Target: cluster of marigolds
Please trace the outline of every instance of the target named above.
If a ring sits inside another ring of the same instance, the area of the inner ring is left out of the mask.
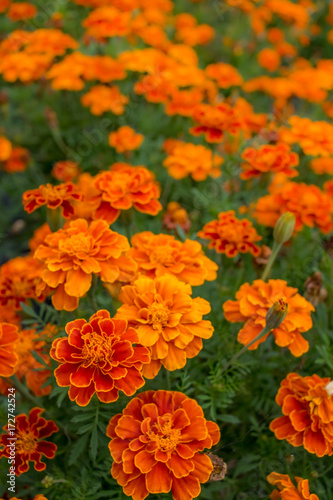
[[[83,45],[98,44],[103,48],[114,37],[125,40],[130,48],[117,56],[85,54],[71,35],[63,32],[63,15],[56,11],[43,28],[33,26],[39,10],[28,2],[0,0],[0,12],[12,23],[20,22],[0,43],[0,74],[6,83],[30,85],[39,82],[51,92],[80,91],[80,103],[95,115],[123,115],[132,98],[122,93],[120,82],[135,74],[133,94],[163,107],[168,116],[183,117],[186,128],[181,138],[169,137],[162,143],[163,165],[174,181],[190,177],[194,184],[210,177],[219,182],[229,156],[236,158],[238,180],[222,184],[226,193],[249,188],[255,182],[269,182],[268,193],[239,210],[222,210],[215,219],[205,223],[195,237],[187,238],[191,224],[188,212],[175,200],[163,207],[160,184],[147,166],[130,164],[132,152],[144,145],[145,136],[126,124],[109,133],[109,144],[121,160],[94,174],[85,172],[79,164],[66,158],[52,165],[53,181],[23,192],[23,209],[29,214],[41,208],[48,221],[35,231],[29,242],[29,253],[9,260],[0,267],[0,389],[3,394],[14,384],[24,384],[36,398],[51,394],[51,359],[57,363],[54,373],[57,385],[68,388],[69,399],[84,408],[94,397],[107,404],[117,401],[121,392],[130,398],[124,411],[112,417],[106,430],[113,462],[111,473],[128,496],[141,500],[152,494],[171,492],[174,500],[190,500],[200,495],[201,485],[209,480],[215,467],[207,451],[219,442],[220,432],[216,423],[206,420],[199,404],[181,392],[160,390],[135,393],[162,370],[172,371],[186,367],[187,360],[196,357],[215,330],[205,316],[212,310],[209,302],[196,294],[192,297],[192,288],[217,279],[218,265],[205,254],[203,245],[230,259],[249,253],[258,265],[267,263],[272,250],[261,243],[265,234],[263,227],[274,228],[281,215],[289,211],[295,217],[294,239],[305,226],[326,235],[333,230],[333,179],[319,186],[296,181],[302,169],[311,169],[311,176],[333,175],[333,125],[327,121],[314,121],[295,114],[295,98],[320,105],[328,120],[333,117],[333,105],[328,96],[333,87],[333,61],[319,58],[315,65],[298,55],[296,44],[307,48],[313,36],[323,35],[323,28],[311,20],[318,7],[309,0],[228,0],[223,3],[226,12],[241,11],[255,35],[267,44],[256,56],[262,75],[246,81],[234,66],[220,62],[201,67],[195,47],[207,45],[218,35],[209,24],[201,24],[189,13],[174,14],[172,0],[71,0],[85,11]],[[270,335],[278,346],[286,348],[298,358],[309,350],[309,342],[303,335],[312,328],[313,303],[282,279],[258,279],[251,283],[242,283],[234,299],[222,304],[226,321],[244,323],[236,339],[253,351]],[[333,454],[333,380],[326,378],[288,373],[275,398],[283,414],[269,425],[276,437],[320,457]],[[38,472],[47,468],[43,458],[53,459],[58,447],[47,438],[59,431],[57,424],[41,416],[44,410],[34,406],[28,415],[20,414],[16,420],[16,476],[28,472],[30,461]],[[119,306],[113,318],[106,309],[97,310],[89,319],[80,317],[66,323],[64,336],[58,325],[48,324],[43,328],[22,329],[22,305],[50,301],[57,311],[76,311],[86,295],[93,297],[99,279]],[[275,488],[270,499],[319,500],[316,494],[310,493],[308,479],[272,472],[267,479]],[[9,140],[5,131],[0,128],[0,168],[6,175],[29,170],[30,152]],[[142,231],[128,238],[109,227],[118,221],[128,228],[136,211],[153,217],[163,212],[163,232]],[[280,299],[289,305],[283,322],[261,338],[267,312]],[[273,99],[272,112],[257,113],[243,95],[259,91]],[[327,43],[333,43],[333,4],[324,17]],[[7,426],[0,439],[0,457],[9,457]],[[223,43],[238,53],[244,49],[240,42],[224,38]],[[292,43],[286,40],[287,29],[276,28],[275,21],[292,30]],[[50,127],[57,132],[59,125],[51,114]],[[262,228],[260,236],[252,221]],[[34,500],[47,500],[41,493]]]

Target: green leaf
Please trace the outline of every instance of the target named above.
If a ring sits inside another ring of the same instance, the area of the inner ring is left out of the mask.
[[[96,425],[93,428],[90,441],[90,449],[89,447],[90,456],[94,463],[96,461],[98,446],[98,429]]]
[[[241,420],[237,417],[233,415],[229,414],[223,414],[219,416],[219,420],[220,420],[223,422],[234,424],[236,424],[236,425],[241,423]]]
[[[89,434],[84,434],[72,445],[71,446],[68,463],[70,465],[74,464],[79,457],[80,457],[84,450],[86,446],[88,440]]]

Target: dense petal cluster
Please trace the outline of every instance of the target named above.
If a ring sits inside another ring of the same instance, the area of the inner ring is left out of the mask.
[[[238,219],[235,215],[235,211],[219,212],[218,219],[208,222],[198,233],[199,237],[209,240],[209,248],[214,248],[217,253],[222,253],[231,258],[236,256],[240,253],[249,253],[255,257],[261,254],[261,248],[255,243],[262,239],[248,219]]]
[[[23,414],[16,416],[15,445],[15,473],[18,477],[23,473],[29,471],[30,461],[34,463],[34,467],[36,471],[44,471],[47,465],[41,461],[43,455],[49,459],[54,458],[57,448],[56,444],[43,440],[59,430],[52,420],[47,420],[40,415],[45,411],[43,409],[36,407],[30,410],[29,415]],[[8,458],[10,454],[8,446],[12,443],[11,439],[8,433],[0,435],[0,458],[4,457]],[[8,430],[8,426],[4,426],[4,430]]]
[[[77,319],[67,324],[65,329],[68,336],[64,338],[59,338],[54,341],[50,353],[51,357],[60,364],[55,371],[55,375],[58,385],[62,387],[70,386],[69,393],[69,398],[81,406],[87,406],[95,392],[100,401],[108,403],[118,400],[120,390],[128,396],[132,396],[145,383],[141,373],[144,364],[150,363],[149,349],[138,344],[139,338],[138,333],[128,326],[128,322],[123,319],[110,318],[110,314],[105,310],[100,310],[91,317],[88,322],[83,319]]]
[[[90,89],[88,93],[84,94],[81,99],[82,105],[90,108],[91,113],[95,115],[101,115],[106,112],[111,112],[116,115],[122,115],[125,110],[125,106],[129,101],[128,97],[122,94],[119,89],[116,85],[111,86],[101,85],[96,85]]]
[[[190,228],[191,224],[188,213],[187,213],[186,209],[181,206],[178,202],[169,202],[166,208],[166,210],[163,216],[163,226],[170,230],[176,229],[178,225],[184,232],[188,232]]]
[[[219,87],[224,88],[228,88],[232,86],[238,86],[243,83],[243,79],[237,70],[231,64],[221,63],[211,64],[206,67],[206,74],[211,78],[216,81]]]
[[[296,447],[302,446],[310,453],[315,454],[319,457],[326,455],[332,455],[333,451],[333,395],[331,378],[322,378],[315,374],[311,376],[302,377],[296,373],[290,373],[282,382],[276,397],[276,402],[282,409],[283,416],[273,420],[270,425],[270,430],[274,432],[276,438],[280,440],[286,439],[292,445]]]
[[[184,367],[188,358],[194,358],[203,347],[202,338],[207,339],[213,335],[213,328],[210,322],[202,319],[204,315],[209,313],[211,309],[209,302],[201,298],[191,299],[192,290],[190,285],[181,282],[173,276],[168,275],[153,279],[143,277],[139,278],[131,285],[123,286],[120,292],[119,299],[123,304],[117,311],[116,318],[128,320],[130,326],[136,330],[141,344],[150,348],[151,354],[151,362],[143,368],[144,377],[151,378],[155,377],[162,365],[168,370],[172,371]]]
[[[221,143],[226,132],[234,136],[240,130],[240,120],[233,108],[229,105],[225,103],[221,103],[220,105],[214,106],[206,104],[201,104],[196,107],[193,113],[192,117],[195,123],[196,122],[195,126],[190,129],[190,133],[197,136],[204,134],[205,138],[208,143]]]
[[[288,212],[292,213],[296,216],[295,232],[302,230],[303,226],[316,227],[322,232],[326,234],[333,230],[333,225],[332,217],[333,213],[333,204],[330,196],[315,185],[310,185],[303,183],[297,183],[289,181],[280,186],[273,186],[270,194],[266,195],[259,199],[255,205],[253,216],[260,224],[270,227],[274,227],[281,214]]]
[[[238,341],[246,346],[250,342],[259,334],[266,324],[266,314],[276,301],[281,299],[288,304],[288,311],[284,320],[280,326],[272,331],[276,344],[281,347],[287,347],[294,356],[300,356],[309,350],[309,343],[305,340],[301,334],[309,330],[312,326],[311,311],[315,311],[313,305],[297,293],[297,289],[287,286],[287,282],[280,280],[271,280],[267,283],[262,280],[255,280],[251,286],[249,283],[244,283],[236,294],[236,301],[228,300],[223,305],[224,314],[227,321],[234,322],[246,322],[244,326],[238,333]],[[258,345],[266,340],[268,333],[249,347],[249,349],[256,349]]]
[[[22,197],[24,208],[28,213],[31,213],[40,207],[44,205],[51,209],[55,209],[61,206],[63,217],[68,218],[74,214],[74,210],[72,205],[73,201],[82,199],[75,185],[70,182],[58,185],[45,184],[47,185],[40,185],[39,188],[26,191]]]
[[[281,172],[290,177],[296,177],[298,174],[294,167],[298,165],[299,161],[298,155],[295,153],[290,151],[290,147],[282,142],[275,145],[263,145],[258,148],[246,148],[242,154],[242,158],[247,163],[242,163],[241,167],[243,171],[240,175],[241,178],[246,180],[255,177],[257,177],[265,173],[274,173]]]
[[[333,125],[324,121],[312,121],[308,118],[303,118],[296,116],[292,116],[289,120],[290,128],[281,128],[280,135],[281,140],[289,144],[298,143],[306,155],[315,156],[321,156],[325,157],[333,155]]]
[[[163,162],[163,165],[167,168],[169,175],[178,180],[190,176],[197,181],[201,181],[206,179],[208,175],[214,177],[218,177],[222,174],[219,166],[223,163],[223,159],[218,155],[213,155],[211,150],[201,145],[197,145],[176,140],[170,139],[165,141],[164,146],[168,156]]]
[[[161,234],[156,235],[149,231],[144,231],[133,236],[131,240],[131,247],[126,255],[132,258],[138,264],[138,272],[149,277],[157,277],[169,274],[175,276],[181,281],[188,283],[193,286],[200,285],[206,281],[212,281],[216,279],[216,274],[218,267],[213,261],[206,257],[199,242],[188,239],[183,242],[181,242],[171,235]]]
[[[273,472],[267,476],[267,481],[278,488],[274,490],[270,496],[270,500],[319,500],[319,497],[315,493],[310,493],[309,486],[309,480],[298,477],[294,477],[298,486],[295,486],[288,475]]]
[[[94,221],[89,225],[85,219],[77,219],[70,222],[62,229],[45,237],[45,241],[35,250],[35,257],[44,264],[44,270],[42,276],[44,282],[55,292],[51,299],[54,307],[59,310],[64,309],[70,311],[76,309],[79,302],[79,298],[85,295],[91,287],[92,275],[96,274],[100,276],[102,281],[113,282],[117,280],[126,281],[134,277],[137,266],[132,259],[123,255],[129,247],[127,238],[109,229],[109,225],[103,220]]]
[[[18,338],[18,328],[13,325],[8,323],[2,322],[0,325],[0,376],[4,377],[8,377],[14,374],[16,365],[18,361],[18,357],[15,351],[15,343]]]
[[[125,494],[136,500],[144,500],[150,493],[155,494],[172,492],[173,500],[191,500],[199,495],[201,490],[200,483],[207,482],[213,469],[212,462],[206,454],[199,453],[205,449],[209,449],[220,440],[220,432],[218,426],[213,422],[205,419],[201,408],[196,401],[179,392],[158,390],[157,392],[149,391],[140,394],[129,402],[122,414],[117,414],[111,419],[107,429],[107,436],[111,438],[109,445],[111,455],[114,460],[111,471],[112,475],[123,488]]]
[[[144,136],[135,132],[135,130],[130,127],[126,125],[121,127],[117,130],[115,132],[111,132],[109,136],[109,145],[116,149],[117,153],[121,153],[139,148],[144,139]]]
[[[104,171],[97,175],[94,180],[94,186],[98,192],[95,198],[97,199],[98,205],[93,218],[106,220],[111,225],[120,215],[121,210],[127,210],[133,207],[140,212],[152,215],[156,215],[162,208],[162,206],[158,199],[160,195],[160,188],[153,173],[143,166],[132,166],[126,163],[116,163],[111,167],[109,171]]]
[[[68,160],[63,161],[59,161],[54,164],[51,172],[54,178],[59,181],[66,183],[72,181],[77,178],[81,171],[78,163]]]

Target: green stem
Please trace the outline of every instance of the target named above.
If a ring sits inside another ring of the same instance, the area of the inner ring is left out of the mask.
[[[225,372],[243,353],[247,351],[249,347],[266,335],[270,333],[272,330],[266,326],[262,329],[262,330],[251,342],[246,345],[238,352],[232,357],[230,361],[226,364],[221,373]]]
[[[263,272],[261,279],[264,281],[268,278],[269,275],[274,262],[282,246],[282,243],[276,243],[274,240],[274,242],[271,255],[270,256],[269,260]]]

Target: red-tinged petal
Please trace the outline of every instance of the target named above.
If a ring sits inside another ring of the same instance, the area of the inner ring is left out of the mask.
[[[176,450],[180,457],[181,457],[184,459],[188,459],[192,457],[195,453],[195,451],[190,448],[191,447],[182,443],[179,443],[177,446]]]
[[[172,416],[171,420],[173,428],[180,430],[189,425],[190,425],[191,422],[187,414],[184,409],[178,408]]]
[[[210,421],[207,421],[206,424],[208,431],[209,434],[212,439],[212,445],[216,445],[220,440],[221,434],[219,426],[214,422]]]
[[[115,366],[110,370],[109,374],[112,379],[120,379],[126,376],[127,372],[127,370],[125,367],[119,366]]]
[[[96,392],[97,395],[100,401],[106,403],[110,403],[118,400],[119,396],[119,391],[115,388],[112,389],[106,392]]]
[[[37,452],[43,454],[48,458],[50,459],[54,458],[55,454],[57,450],[57,446],[54,443],[45,441],[40,441],[37,443],[36,450]]]
[[[127,368],[127,375],[123,378],[119,380],[114,380],[115,387],[124,392],[127,396],[131,396],[135,393],[137,389],[141,388],[145,383],[145,382],[141,374],[137,369],[133,368]]]
[[[70,378],[74,370],[75,370],[80,366],[79,364],[75,365],[68,363],[64,363],[56,368],[54,372],[55,377],[58,385],[61,387],[65,387],[70,385]]]
[[[191,460],[194,464],[194,470],[192,474],[194,476],[201,482],[199,483],[204,483],[208,481],[213,470],[213,466],[211,461],[209,457],[208,456],[204,454],[196,453],[192,459]]]
[[[95,391],[93,381],[88,387],[80,388],[73,386],[70,387],[69,393],[69,397],[71,401],[75,400],[78,405],[81,406],[87,406],[89,403]]]
[[[122,455],[124,451],[128,448],[129,445],[127,441],[122,440],[121,438],[115,437],[110,441],[109,446],[110,453],[114,461],[121,463],[122,459]]]
[[[153,398],[156,403],[159,413],[160,417],[166,413],[173,413],[174,409],[173,393],[169,391],[159,390],[154,394]]]
[[[153,453],[150,453],[145,450],[143,450],[136,454],[134,461],[136,467],[139,468],[142,474],[145,474],[152,470],[156,463],[156,461]]]
[[[324,437],[321,432],[313,432],[311,429],[307,429],[304,434],[303,444],[305,449],[311,453],[313,453],[320,457],[324,456],[327,452],[327,444]]]
[[[144,500],[149,494],[149,493],[146,487],[145,480],[145,476],[141,475],[140,476],[134,479],[129,481],[123,488],[125,495],[130,496],[135,500]]]
[[[137,453],[127,448],[123,453],[122,457],[123,465],[123,469],[126,474],[132,474],[135,470],[135,465],[136,467],[135,461],[137,454]]]
[[[149,379],[153,379],[158,374],[160,370],[162,365],[160,360],[151,360],[150,364],[145,364],[142,368],[142,374],[145,378]]]
[[[120,363],[126,360],[132,356],[134,351],[132,345],[127,341],[120,341],[114,344],[113,362],[114,361]]]
[[[172,492],[173,500],[191,500],[199,495],[201,491],[199,480],[191,474],[189,476],[182,478],[174,478],[172,482]]]
[[[190,442],[194,440],[202,440],[207,437],[208,433],[206,425],[206,421],[204,417],[196,417],[191,420],[191,425],[181,430],[181,438],[183,443]]]
[[[292,411],[289,415],[290,421],[295,430],[299,432],[304,431],[306,428],[311,426],[311,420],[309,416],[309,414],[307,410],[303,410],[299,411],[295,410],[296,411]]]
[[[140,422],[131,417],[132,416],[123,415],[119,420],[117,425],[115,429],[116,434],[123,439],[133,439],[141,435],[141,429]]]
[[[142,448],[143,448],[144,444],[144,443],[141,442],[139,438],[136,438],[129,442],[128,447],[133,451],[137,451]]]
[[[157,494],[160,493],[167,493],[171,490],[172,482],[170,473],[166,465],[158,461],[154,467],[153,467],[151,471],[146,474],[146,487],[149,492]]]
[[[150,418],[152,424],[156,422],[158,417],[158,409],[156,405],[157,404],[151,403],[149,404],[147,404],[142,407],[142,416],[145,418]]]
[[[170,456],[169,458],[170,453],[161,451],[162,450],[158,449],[155,452],[154,457],[156,461],[160,461],[165,463],[169,460]]]
[[[96,369],[97,369],[95,365],[91,365],[87,368],[81,365],[76,372],[71,374],[70,379],[71,384],[72,384],[77,387],[86,387],[90,386],[94,378],[94,373]]]
[[[273,420],[269,426],[270,430],[274,432],[277,439],[285,439],[291,436],[297,432],[293,427],[291,423],[290,419],[287,415],[283,417],[279,417]]]
[[[112,379],[109,374],[104,374],[98,369],[96,369],[94,374],[94,378],[95,390],[99,392],[106,392],[112,390],[114,386],[114,383]]]
[[[167,463],[168,468],[170,469],[176,478],[180,478],[183,477],[188,476],[189,473],[194,470],[194,464],[191,460],[182,458],[175,452],[173,452],[170,458]]]

